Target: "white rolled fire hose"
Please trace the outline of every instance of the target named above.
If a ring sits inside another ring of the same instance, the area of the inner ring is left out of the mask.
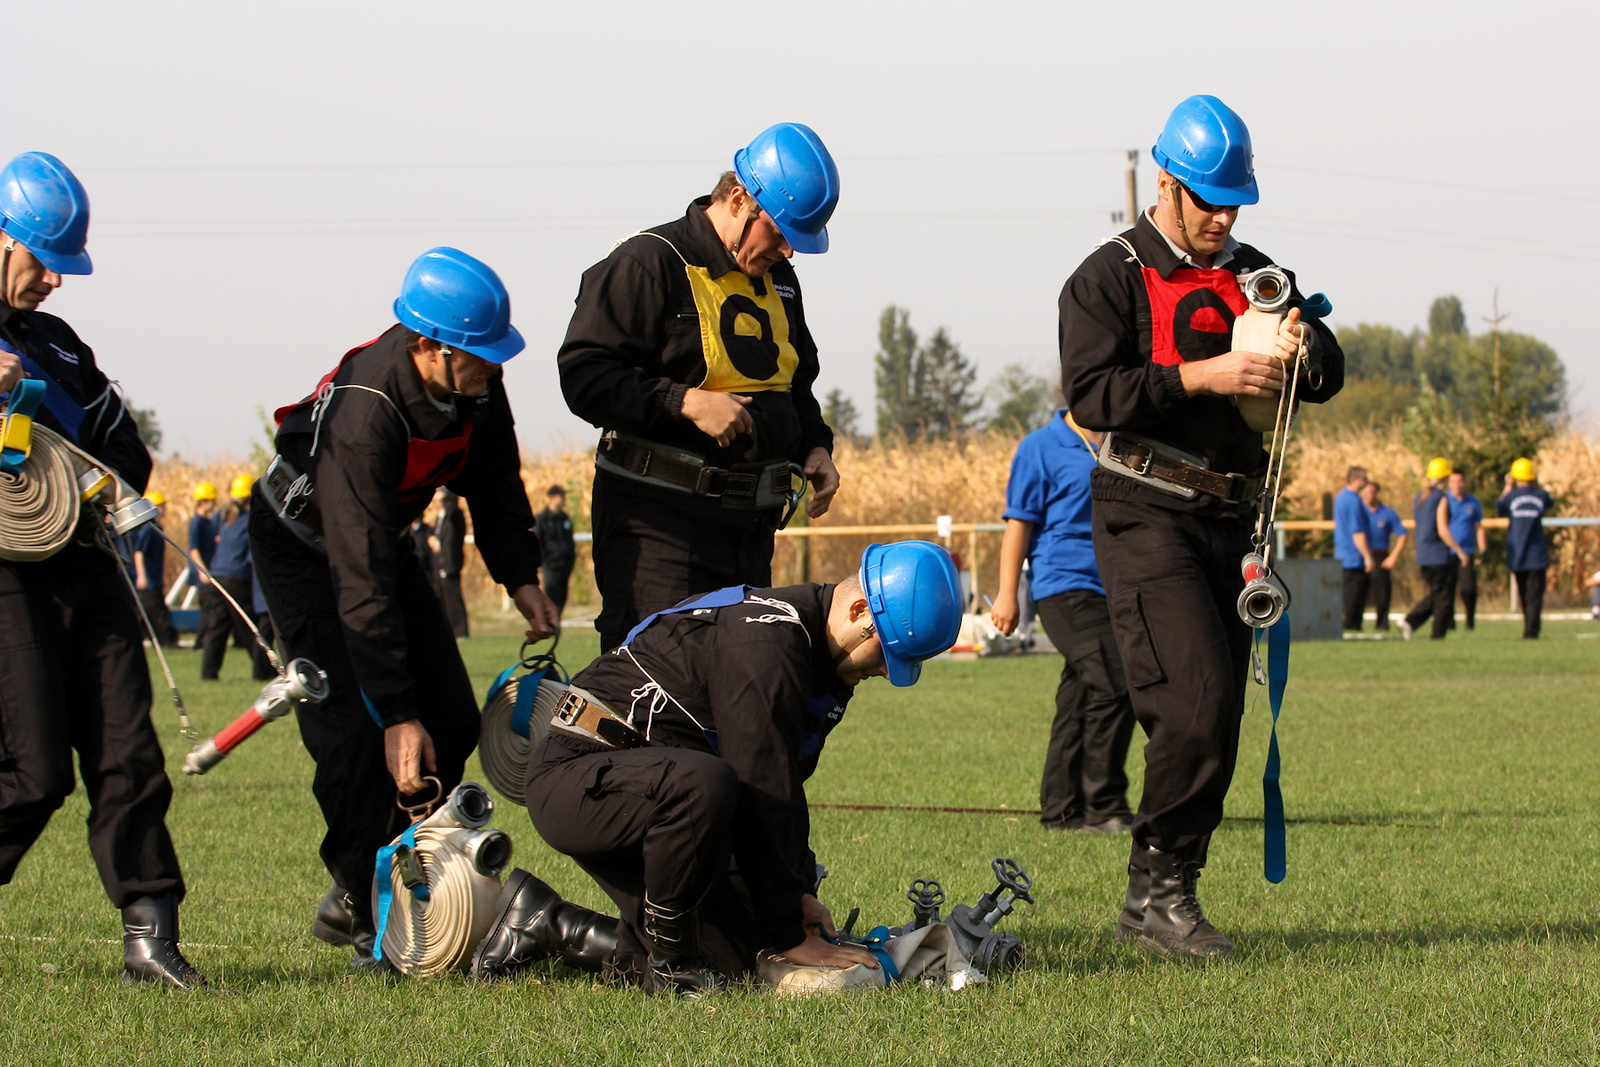
[[[427,977],[466,969],[477,946],[493,927],[502,886],[500,875],[512,857],[512,841],[503,831],[486,828],[494,812],[494,801],[481,785],[466,781],[453,790],[436,811],[417,821],[388,846],[379,850],[373,892],[373,914],[378,923],[375,956],[409,977]]]
[[[16,562],[34,562],[52,557],[70,542],[77,525],[81,506],[110,490],[106,508],[110,524],[116,533],[124,535],[157,517],[156,506],[144,498],[109,467],[44,425],[32,424],[31,445],[18,471],[0,473],[0,559]]]
[[[494,692],[483,709],[479,745],[479,756],[486,775],[497,791],[511,803],[525,807],[524,794],[527,767],[532,749],[544,738],[555,710],[568,687],[548,675],[541,678],[529,706],[519,700],[523,687],[531,676],[509,679]]]

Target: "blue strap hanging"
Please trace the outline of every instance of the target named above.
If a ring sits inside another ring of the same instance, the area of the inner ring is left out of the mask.
[[[47,387],[42,381],[26,379],[17,384],[9,396],[5,415],[0,420],[0,473],[19,474],[31,453],[33,417],[41,401],[45,398]]]
[[[656,612],[646,617],[628,632],[622,644],[623,647],[629,646],[638,635],[656,620],[664,615],[687,612],[695,610],[727,607],[743,602],[748,594],[749,586],[741,585],[727,587],[681,602],[673,607]]]
[[[889,928],[881,925],[872,929],[861,942],[861,946],[869,951],[878,961],[886,977],[886,983],[900,980],[900,973],[897,966],[891,956],[883,947],[890,938]]]
[[[415,849],[415,835],[418,824],[413,824],[392,844],[379,849],[376,858],[375,877],[378,890],[377,925],[373,955],[376,960],[383,961],[382,945],[394,896],[392,880],[393,857],[400,847]],[[424,883],[412,891],[416,898],[426,902],[431,894]]]
[[[1281,765],[1276,729],[1288,675],[1291,634],[1289,614],[1285,613],[1267,632],[1268,653],[1267,664],[1269,699],[1272,716],[1272,725],[1266,764],[1263,777],[1264,819],[1264,876],[1270,883],[1280,883],[1286,876],[1286,819],[1280,783]],[[1262,631],[1257,630],[1255,635],[1258,656]]]
[[[529,737],[530,723],[536,696],[539,686],[549,672],[549,668],[530,673],[519,679],[517,694],[510,725],[514,732],[525,739]]]

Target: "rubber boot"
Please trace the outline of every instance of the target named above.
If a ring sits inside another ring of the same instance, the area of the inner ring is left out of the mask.
[[[329,944],[338,945],[353,945],[364,938],[369,941],[374,933],[372,926],[359,912],[352,894],[339,885],[333,884],[320,903],[311,931],[313,936]]]
[[[1196,897],[1196,890],[1200,869],[1200,861],[1183,859],[1173,854],[1151,849],[1149,853],[1149,885],[1140,940],[1141,948],[1166,958],[1201,959],[1229,956],[1234,952],[1234,945],[1207,920]]]
[[[1145,911],[1149,896],[1150,877],[1148,870],[1143,870],[1130,863],[1128,867],[1129,881],[1124,905],[1116,923],[1115,941],[1120,944],[1141,934],[1143,928]]]
[[[125,981],[159,983],[176,989],[189,990],[210,988],[207,979],[185,959],[178,948],[179,932],[176,903],[171,894],[159,897],[142,896],[123,908]]]
[[[703,958],[701,948],[701,923],[699,913],[695,909],[675,910],[664,908],[652,902],[647,895],[644,902],[645,931],[651,943],[645,987],[649,993],[676,993],[688,999],[696,999],[722,992],[726,986],[726,978]]]
[[[484,979],[511,976],[535,962],[552,958],[577,969],[600,973],[617,948],[617,920],[563,900],[550,886],[521,868],[513,870],[501,895],[498,919],[475,951],[470,972],[474,978]]]

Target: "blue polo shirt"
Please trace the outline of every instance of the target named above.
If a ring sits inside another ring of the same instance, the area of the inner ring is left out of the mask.
[[[1449,508],[1449,528],[1452,536],[1469,556],[1477,554],[1476,530],[1483,520],[1484,514],[1481,504],[1476,497],[1468,494],[1458,501],[1447,493],[1446,498]]]
[[[248,512],[242,512],[235,520],[222,528],[218,536],[215,553],[210,566],[212,573],[220,577],[247,579],[252,576],[252,571],[248,535]]]
[[[1514,488],[1496,503],[1497,514],[1510,520],[1507,532],[1507,567],[1514,572],[1547,569],[1548,557],[1542,524],[1542,518],[1552,505],[1552,499],[1543,488],[1528,486]]]
[[[1397,539],[1405,535],[1405,531],[1401,517],[1397,511],[1387,505],[1381,505],[1376,509],[1368,509],[1371,531],[1369,535],[1369,547],[1375,552],[1387,552]]]
[[[1420,492],[1414,500],[1415,547],[1417,566],[1443,566],[1449,564],[1453,554],[1438,534],[1437,525],[1437,509],[1449,495],[1436,486],[1424,494]]]
[[[1364,569],[1365,562],[1353,539],[1354,534],[1361,533],[1367,536],[1370,549],[1372,534],[1370,514],[1358,493],[1346,487],[1336,495],[1333,508],[1334,528],[1334,553],[1344,569]]]
[[[1028,551],[1032,595],[1036,601],[1071,590],[1088,590],[1105,595],[1092,549],[1090,475],[1097,463],[1087,444],[1064,422],[1065,409],[1059,409],[1047,425],[1022,439],[1012,461],[1007,487],[1005,519],[1025,521],[1035,526]]]

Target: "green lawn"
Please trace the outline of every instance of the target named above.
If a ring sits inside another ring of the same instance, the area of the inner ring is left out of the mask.
[[[345,952],[312,941],[307,929],[327,879],[315,854],[321,825],[308,788],[312,769],[290,721],[273,724],[203,779],[184,778],[174,711],[158,693],[156,710],[177,792],[170,821],[192,890],[182,916],[189,958],[239,996],[186,996],[120,986],[119,928],[82,841],[83,796],[73,796],[0,897],[0,1056],[6,1064],[235,1063],[872,1064],[991,1063],[1592,1063],[1600,1060],[1595,864],[1600,810],[1600,646],[1594,623],[1552,622],[1541,643],[1520,642],[1516,624],[1490,623],[1441,643],[1355,642],[1297,645],[1280,734],[1290,826],[1288,880],[1275,887],[1261,879],[1260,777],[1269,719],[1263,690],[1248,711],[1229,819],[1215,837],[1201,895],[1211,917],[1241,945],[1234,960],[1204,968],[1157,962],[1112,944],[1112,924],[1123,891],[1126,841],[1046,832],[1025,816],[816,811],[815,849],[833,872],[822,893],[839,918],[858,904],[868,924],[910,917],[902,894],[912,877],[939,877],[955,903],[989,889],[988,859],[1013,855],[1035,875],[1038,904],[1007,921],[1032,954],[1022,972],[954,995],[907,987],[831,1000],[783,1001],[743,990],[705,1004],[646,998],[552,966],[507,984],[380,979],[348,973]],[[910,692],[869,682],[831,743],[810,792],[814,802],[1034,808],[1057,661],[1039,658],[931,664]],[[243,654],[231,652],[222,683],[201,685],[194,653],[178,651],[173,662],[201,732],[215,731],[255,695]],[[543,846],[522,811],[503,803],[495,823],[515,836],[519,863],[590,907],[608,904],[569,863]],[[479,689],[517,654],[514,638],[481,636],[462,645]],[[596,650],[593,635],[568,632],[564,660],[577,668]]]

